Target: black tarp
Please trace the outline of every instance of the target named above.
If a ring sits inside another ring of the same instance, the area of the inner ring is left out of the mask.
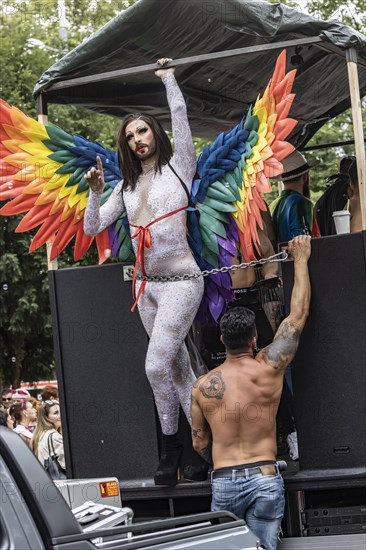
[[[140,0],[136,4],[116,17],[47,70],[40,78],[35,89],[35,98],[43,91],[48,102],[76,104],[104,113],[121,117],[130,112],[144,112],[157,116],[168,129],[170,118],[163,86],[153,72],[124,76],[104,81],[97,77],[102,73],[149,64],[162,56],[178,58],[312,37],[322,38],[322,43],[300,47],[292,46],[287,48],[288,69],[299,66],[294,88],[297,95],[290,115],[300,121],[290,140],[297,147],[303,146],[326,121],[347,109],[350,105],[348,77],[345,51],[351,47],[357,50],[361,97],[366,94],[366,37],[337,20],[325,22],[281,5],[258,1],[232,0]],[[193,135],[210,138],[239,122],[249,104],[255,101],[258,92],[262,92],[270,77],[280,49],[268,51],[255,51],[239,56],[189,64],[177,68],[177,79],[187,100],[189,116]],[[49,88],[56,82],[94,74],[92,83],[53,90]]]

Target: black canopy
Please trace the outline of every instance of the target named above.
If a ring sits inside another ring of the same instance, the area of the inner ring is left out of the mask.
[[[202,60],[198,63],[193,60],[184,61],[177,69],[177,78],[188,104],[188,111],[193,135],[210,138],[238,123],[249,105],[264,88],[270,77],[283,43],[291,42],[287,49],[288,69],[298,67],[294,90],[297,95],[290,115],[300,122],[290,138],[295,147],[302,147],[326,121],[347,109],[350,105],[346,58],[346,51],[353,47],[357,51],[361,97],[366,94],[366,37],[350,27],[336,20],[322,21],[279,4],[256,1],[234,0],[141,0],[120,14],[47,70],[38,81],[34,93],[37,98],[41,92],[48,102],[76,104],[104,113],[121,117],[130,112],[145,112],[156,116],[168,129],[170,118],[163,86],[153,73],[152,66],[145,72],[130,69],[153,63],[160,57],[184,58],[242,48],[246,53]],[[122,74],[102,74],[123,69]]]

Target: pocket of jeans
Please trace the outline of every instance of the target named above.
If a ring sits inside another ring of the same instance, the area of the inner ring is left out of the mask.
[[[237,493],[231,481],[229,482],[223,478],[218,480],[214,480],[212,484],[212,491],[213,499],[218,506],[221,506],[225,504],[231,504],[235,498]]]
[[[282,517],[284,510],[285,501],[284,497],[282,479],[278,480],[274,483],[274,477],[270,476],[265,477],[269,477],[268,482],[263,483],[258,486],[254,508],[253,513],[256,518],[267,520],[273,520]]]

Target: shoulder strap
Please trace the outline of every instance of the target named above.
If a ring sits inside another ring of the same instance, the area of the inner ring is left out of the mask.
[[[56,456],[55,450],[54,447],[52,438],[53,432],[51,432],[48,437],[48,442],[47,440],[48,445],[48,449],[50,457],[51,456]],[[52,455],[51,453],[52,450]]]
[[[308,218],[305,205],[305,200],[298,203],[298,212],[299,222],[303,227],[304,233],[308,234],[309,236],[311,233],[311,229]]]
[[[187,196],[188,202],[189,204],[190,202],[190,195],[187,186],[181,178],[177,173],[170,163],[169,161],[168,164],[169,167],[179,180]]]

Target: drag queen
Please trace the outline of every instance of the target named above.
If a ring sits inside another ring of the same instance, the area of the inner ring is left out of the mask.
[[[97,156],[97,168],[91,168],[85,177],[90,187],[90,194],[85,214],[84,229],[88,235],[95,235],[110,225],[126,210],[130,226],[136,260],[136,270],[139,274],[172,276],[200,272],[186,239],[186,209],[192,181],[196,168],[196,157],[184,99],[175,79],[174,68],[158,69],[155,74],[161,78],[166,88],[168,102],[171,111],[174,146],[174,153],[169,139],[158,121],[151,116],[140,114],[126,115],[118,134],[118,151],[120,165],[124,178],[116,187],[106,203],[100,207],[100,198],[104,185],[102,161]],[[146,359],[146,373],[152,388],[163,434],[160,462],[155,477],[156,485],[174,485],[177,481],[177,468],[182,448],[177,435],[180,403],[190,423],[190,397],[192,384],[195,380],[184,341],[196,315],[203,293],[203,277],[175,282],[143,282],[137,278],[135,286],[136,301],[141,319],[150,339]],[[170,59],[159,59],[158,64],[162,66]]]

